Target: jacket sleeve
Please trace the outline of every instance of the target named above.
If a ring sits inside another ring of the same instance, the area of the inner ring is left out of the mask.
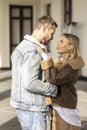
[[[42,69],[46,72],[45,73],[47,81],[53,84],[60,85],[58,86],[63,85],[71,81],[72,80],[76,80],[78,77],[78,70],[71,69],[73,68],[68,64],[65,65],[60,69],[55,68],[52,64],[51,66],[47,65],[49,64],[49,60],[47,58],[47,61],[42,61],[41,64]],[[52,60],[51,58],[50,60]]]
[[[23,61],[21,71],[21,77],[22,75],[21,79],[23,83],[23,87],[28,91],[32,93],[41,94],[54,97],[57,95],[57,86],[49,83],[47,83],[41,80],[40,75],[41,75],[40,70],[41,72],[40,66],[41,56],[36,52],[38,51],[32,51],[27,53],[26,53],[23,58]]]

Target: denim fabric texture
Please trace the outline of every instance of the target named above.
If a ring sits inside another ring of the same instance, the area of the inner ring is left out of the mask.
[[[31,36],[27,35],[28,36],[25,36],[23,41],[16,47],[11,56],[12,68],[12,81],[11,94],[11,98],[10,102],[13,107],[18,108],[25,110],[38,111],[46,111],[48,110],[48,106],[46,106],[46,96],[50,96],[55,97],[57,94],[57,89],[56,85],[51,84],[49,83],[45,83],[44,80],[44,75],[42,71],[41,72],[40,61],[42,60],[42,56],[41,55],[37,50],[35,44],[39,43]]]
[[[46,112],[37,112],[29,111],[28,109],[28,111],[20,109],[16,109],[16,111],[19,123],[20,123],[22,130],[46,130],[46,124],[47,126],[46,121]]]

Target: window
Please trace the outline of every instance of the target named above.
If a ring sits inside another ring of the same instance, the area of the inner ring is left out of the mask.
[[[31,6],[20,6],[10,5],[10,52],[14,51],[13,50],[23,38],[24,35],[27,34],[31,34],[33,26],[33,7]]]
[[[72,1],[70,0],[64,0],[64,23],[66,24],[70,24],[72,20]]]

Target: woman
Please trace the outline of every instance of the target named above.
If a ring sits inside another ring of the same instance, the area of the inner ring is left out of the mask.
[[[46,101],[47,105],[51,104],[53,108],[52,113],[53,117],[52,118],[52,130],[80,130],[81,123],[78,109],[76,108],[77,104],[77,95],[75,87],[75,84],[78,78],[79,74],[79,70],[84,66],[84,62],[81,56],[80,57],[79,44],[79,38],[76,36],[72,34],[63,34],[60,39],[57,45],[57,52],[60,54],[57,59],[56,62],[53,63],[53,62],[52,58],[48,56],[38,47],[37,47],[40,53],[41,53],[44,60],[42,61],[41,62],[41,66],[45,73],[47,82],[49,82],[57,85],[59,90],[58,92],[58,96],[56,98],[52,98],[52,99],[48,97]]]

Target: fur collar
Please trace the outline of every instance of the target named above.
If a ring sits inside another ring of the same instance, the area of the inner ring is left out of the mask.
[[[78,69],[82,68],[85,64],[81,56],[80,56],[75,59],[68,62],[68,63],[72,68],[76,70],[77,69]]]

